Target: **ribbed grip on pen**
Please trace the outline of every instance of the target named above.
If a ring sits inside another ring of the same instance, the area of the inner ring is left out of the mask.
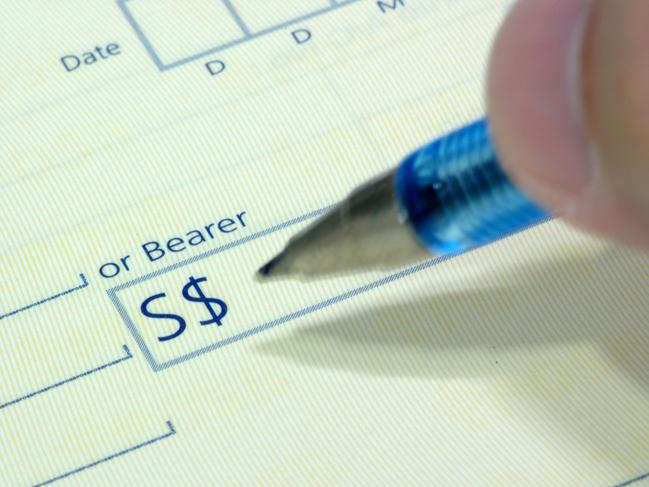
[[[421,241],[435,254],[455,253],[492,241],[536,223],[548,217],[547,213],[536,205],[511,182],[502,169],[490,139],[488,124],[484,119],[435,141],[412,154],[403,162],[397,173],[396,190],[404,212],[411,221]]]

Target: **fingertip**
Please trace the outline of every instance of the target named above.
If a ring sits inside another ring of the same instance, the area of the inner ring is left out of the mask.
[[[649,75],[643,59],[636,51],[644,52],[645,30],[640,27],[649,7],[641,0],[614,7],[606,1],[576,0],[520,0],[512,10],[504,24],[495,43],[490,64],[488,94],[489,115],[492,133],[501,160],[511,177],[541,205],[585,228],[627,243],[647,248],[649,243],[646,197],[647,151],[649,136],[645,123],[648,104],[640,103],[647,91],[643,82]]]
[[[587,135],[579,111],[579,44],[589,2],[585,0],[521,0],[512,9],[499,34],[493,50],[489,73],[488,92],[489,116],[494,139],[504,165],[514,179],[544,206],[556,211],[572,203],[571,199],[587,185],[592,171]]]

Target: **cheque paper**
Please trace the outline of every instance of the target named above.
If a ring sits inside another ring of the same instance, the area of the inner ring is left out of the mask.
[[[484,113],[483,92],[488,49],[511,2],[455,0],[45,0],[3,1],[0,88],[0,205],[3,231],[0,241],[0,485],[614,485],[638,480],[649,471],[648,258],[580,232],[557,219],[458,257],[387,272],[371,272],[307,283],[255,284],[252,273],[295,233],[346,195],[355,185],[387,169],[421,144]]]

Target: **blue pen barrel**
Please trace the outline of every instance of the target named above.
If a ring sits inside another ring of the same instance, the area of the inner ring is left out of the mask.
[[[539,222],[549,216],[547,212],[539,207],[514,185],[502,169],[490,138],[488,123],[484,120],[480,120],[433,142],[407,157],[397,171],[396,180],[396,191],[404,212],[412,223],[422,243],[435,254],[457,253],[498,239]]]

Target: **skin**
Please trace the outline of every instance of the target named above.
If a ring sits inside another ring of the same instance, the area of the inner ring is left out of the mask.
[[[519,0],[512,9],[496,40],[490,66],[488,101],[493,136],[504,165],[512,178],[542,205],[582,228],[626,244],[649,250],[649,62],[647,56],[649,41],[649,0]]]

